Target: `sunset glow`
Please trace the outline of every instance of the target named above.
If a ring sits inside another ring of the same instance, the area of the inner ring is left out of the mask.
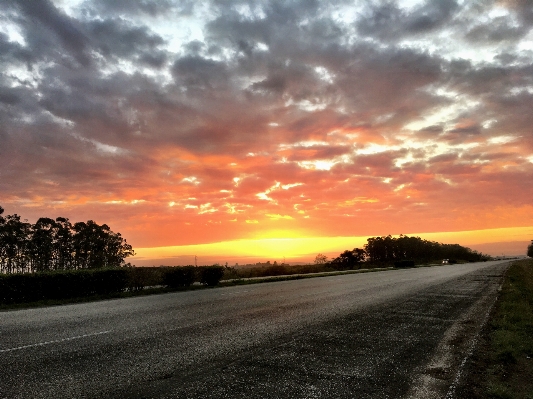
[[[122,234],[137,252],[132,264],[192,264],[196,254],[202,263],[264,261],[312,261],[318,252],[330,255],[364,245],[368,236],[414,234],[429,240],[466,245],[493,255],[524,253],[533,235],[533,8],[528,1],[501,2],[411,1],[374,2],[244,1],[227,2],[60,0],[2,2],[0,6],[0,206],[33,222],[40,216],[64,216],[74,221],[95,220]]]
[[[366,242],[367,237],[310,237],[308,238],[270,238],[239,240],[205,244],[144,248],[137,248],[136,263],[140,265],[167,264],[198,264],[227,263],[232,266],[236,263],[244,264],[271,261],[309,262],[313,260],[318,251],[330,258],[336,257],[340,252],[357,247],[362,248]],[[411,236],[422,236],[428,240],[451,244],[459,242],[482,251],[492,248],[493,255],[513,255],[517,248],[533,234],[533,227],[507,228],[454,232],[420,233],[407,234]],[[501,248],[507,248],[507,254],[501,252]],[[497,243],[499,245],[482,245]],[[282,234],[272,234],[277,236]]]

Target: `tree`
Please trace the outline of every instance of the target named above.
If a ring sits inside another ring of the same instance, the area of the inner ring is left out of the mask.
[[[135,255],[133,249],[119,233],[114,233],[106,224],[100,225],[90,220],[86,223],[82,222],[71,224],[68,219],[59,217],[54,220],[49,218],[39,218],[36,223],[32,225],[16,214],[3,216],[4,209],[0,206],[0,272],[7,273],[78,269],[83,268],[117,267],[125,265],[124,258]]]
[[[73,239],[74,258],[78,268],[87,268],[91,269],[105,267],[115,267],[120,266],[124,263],[124,259],[135,254],[131,246],[122,237],[120,233],[113,233],[106,224],[99,225],[90,219],[87,223],[81,222],[75,223],[73,227],[74,232]]]
[[[533,239],[531,243],[528,247],[527,252],[527,256],[529,257],[533,257]]]
[[[324,264],[326,263],[328,258],[324,255],[320,253],[316,255],[314,262],[316,264]]]
[[[355,248],[352,250],[346,250],[340,254],[337,258],[333,259],[331,262],[342,268],[352,268],[355,266],[359,266],[361,262],[363,262],[366,258],[367,254],[365,250],[359,248]]]
[[[56,258],[56,269],[61,270],[69,270],[75,268],[74,257],[73,238],[73,228],[68,218],[57,217],[56,220],[56,228],[54,232],[54,251]]]
[[[31,225],[25,221],[21,221],[20,216],[16,214],[8,215],[0,221],[0,263],[2,271],[6,273],[22,272],[31,271],[28,263],[28,250]]]
[[[31,227],[31,237],[29,241],[29,253],[31,265],[31,269],[34,271],[47,271],[54,270],[56,257],[54,253],[55,245],[54,240],[56,225],[55,220],[48,218],[39,218],[37,222]]]

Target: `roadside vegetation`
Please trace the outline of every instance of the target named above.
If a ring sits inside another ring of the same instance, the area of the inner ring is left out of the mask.
[[[489,257],[456,244],[444,244],[402,235],[398,237],[386,236],[369,238],[364,247],[346,250],[331,260],[321,254],[316,255],[314,264],[300,265],[277,264],[268,262],[249,267],[223,267],[219,265],[197,267],[191,266],[167,267],[134,267],[124,261],[135,254],[133,249],[119,233],[114,233],[106,224],[100,225],[92,221],[71,223],[68,219],[60,217],[53,219],[45,217],[39,218],[35,224],[29,223],[16,214],[3,216],[4,209],[0,206],[0,306],[12,306],[23,303],[39,303],[50,301],[75,301],[79,298],[101,298],[172,290],[195,289],[199,286],[214,287],[222,281],[226,285],[251,283],[248,279],[259,277],[269,277],[268,281],[299,278],[303,275],[325,275],[329,273],[342,273],[364,269],[403,268],[429,264],[447,258],[452,262],[469,262],[485,260]]]
[[[463,395],[470,398],[513,399],[533,399],[533,259],[525,259],[513,263],[507,271],[500,295],[493,311],[491,319],[482,335],[480,343],[473,357]]]

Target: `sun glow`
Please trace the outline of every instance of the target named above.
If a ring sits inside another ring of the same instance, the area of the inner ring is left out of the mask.
[[[197,255],[203,259],[209,259],[204,264],[227,261],[238,262],[244,259],[271,260],[279,260],[312,262],[317,253],[321,253],[333,258],[346,249],[363,248],[368,237],[364,236],[318,237],[302,237],[300,232],[288,230],[271,230],[258,238],[220,242],[206,244],[145,248],[136,248],[137,255],[130,260],[135,264],[137,260],[144,264],[149,260],[157,260],[158,263],[172,265],[181,259]],[[427,240],[453,244],[458,243],[465,246],[474,246],[478,244],[497,242],[523,241],[528,242],[533,234],[533,226],[527,227],[506,228],[453,232],[415,233],[407,233],[408,236],[418,236]]]

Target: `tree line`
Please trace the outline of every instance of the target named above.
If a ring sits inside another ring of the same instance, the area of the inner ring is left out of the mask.
[[[338,266],[353,267],[362,263],[366,262],[377,265],[382,264],[392,264],[406,260],[410,260],[419,263],[427,263],[438,260],[446,259],[466,261],[471,262],[488,260],[490,257],[469,248],[456,244],[445,244],[433,241],[429,241],[418,237],[411,237],[404,235],[397,237],[389,236],[374,237],[368,238],[364,248],[355,248],[352,250],[346,250],[337,257],[331,260],[330,263]],[[315,263],[326,263],[327,260],[324,255],[318,254],[315,259]]]
[[[3,216],[4,209],[0,206],[0,273],[21,273],[63,270],[91,269],[117,267],[124,265],[126,257],[135,255],[133,248],[119,233],[115,233],[105,224],[100,225],[91,220],[84,222],[71,223],[68,218],[58,217],[54,219],[45,217],[39,218],[35,224],[29,223],[16,214]]]

